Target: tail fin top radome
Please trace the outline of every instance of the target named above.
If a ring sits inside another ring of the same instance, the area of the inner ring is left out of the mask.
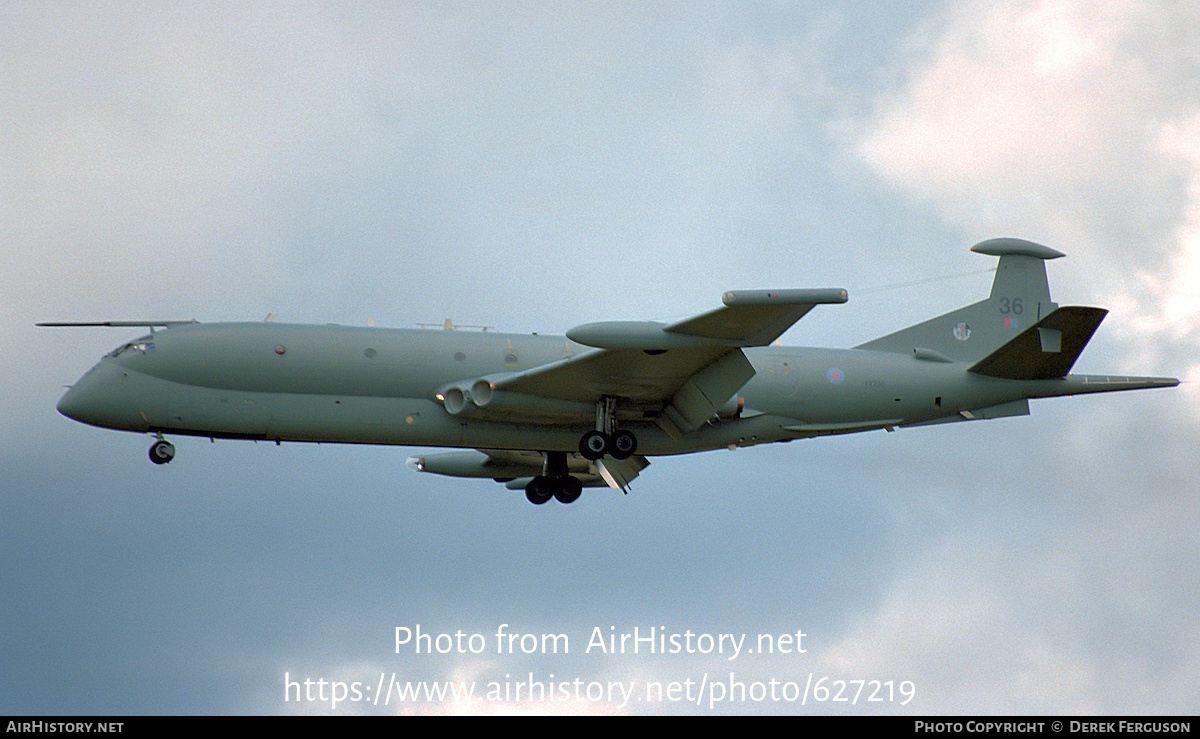
[[[1051,299],[1044,261],[1065,256],[1060,252],[1038,244],[1014,238],[998,238],[982,242],[971,248],[973,252],[1000,258],[989,298],[859,345],[858,349],[904,353],[934,352],[956,361],[979,362],[1055,311],[1058,307]]]

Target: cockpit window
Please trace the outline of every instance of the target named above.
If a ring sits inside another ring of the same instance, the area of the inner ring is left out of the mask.
[[[155,349],[153,338],[145,337],[123,345],[112,351],[109,356],[115,358],[127,352],[138,352],[144,355],[145,354],[153,353]]]

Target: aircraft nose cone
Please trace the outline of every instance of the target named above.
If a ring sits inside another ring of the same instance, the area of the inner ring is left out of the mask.
[[[56,408],[63,415],[74,420],[85,423],[89,423],[89,419],[93,418],[94,414],[93,404],[88,401],[86,394],[80,386],[78,383],[69,389],[58,402]]]
[[[57,410],[66,417],[90,425],[109,428],[129,428],[131,423],[136,424],[136,418],[131,418],[132,408],[120,382],[114,375],[113,368],[103,363],[96,366],[77,381],[62,397],[57,404]]]

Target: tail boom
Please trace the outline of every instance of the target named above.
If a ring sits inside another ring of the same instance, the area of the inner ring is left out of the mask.
[[[1085,375],[1075,374],[1055,379],[1038,381],[1028,397],[1054,397],[1133,390],[1175,387],[1181,383],[1177,378],[1167,377],[1118,376],[1104,375]]]

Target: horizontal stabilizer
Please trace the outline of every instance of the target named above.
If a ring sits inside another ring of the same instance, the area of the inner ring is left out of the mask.
[[[1181,383],[1177,378],[1167,377],[1084,375],[1074,374],[1061,379],[1057,382],[1038,391],[1033,397],[1051,397],[1132,390],[1175,387]]]
[[[1104,309],[1089,307],[1063,307],[1057,309],[1031,327],[1022,332],[970,368],[972,373],[1010,380],[1040,380],[1065,377],[1107,313]]]

